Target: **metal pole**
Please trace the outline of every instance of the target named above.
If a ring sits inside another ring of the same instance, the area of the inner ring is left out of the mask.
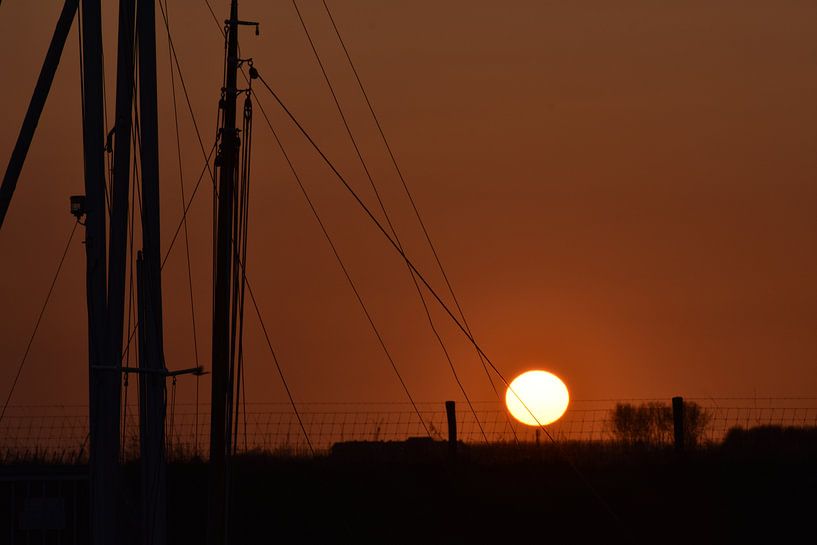
[[[63,49],[77,10],[78,0],[66,0],[59,18],[27,111],[0,187],[0,229],[1,229],[33,138],[59,63]]]
[[[230,365],[230,300],[232,289],[233,236],[233,205],[239,142],[236,126],[236,110],[238,51],[238,9],[237,0],[231,0],[230,21],[227,26],[227,54],[226,79],[220,103],[223,113],[223,125],[220,132],[221,144],[217,160],[220,165],[218,190],[213,317],[212,344],[211,421],[208,539],[212,545],[222,545],[226,543],[226,518],[227,496],[226,462],[228,393],[231,388],[229,373]]]
[[[89,385],[90,485],[91,544],[106,545],[119,541],[116,530],[119,430],[119,373],[96,370],[97,366],[117,367],[118,363],[105,358],[106,350],[106,225],[104,144],[102,33],[100,0],[81,0],[83,75],[83,142],[86,198],[86,284],[88,319]]]
[[[134,0],[120,0],[119,7],[116,100],[116,113],[114,133],[113,177],[111,187],[110,233],[108,271],[108,352],[110,360],[121,365],[124,315],[126,263],[127,261],[127,240],[131,146],[131,138],[134,77],[134,52],[133,43],[135,8]]]
[[[137,25],[137,40],[139,55],[139,82],[142,184],[142,230],[143,240],[141,293],[140,298],[144,319],[139,322],[144,336],[144,346],[140,353],[140,368],[166,371],[163,346],[162,294],[161,273],[160,232],[159,154],[156,66],[155,0],[138,0]],[[140,409],[145,428],[141,434],[142,445],[143,519],[143,544],[148,545],[163,545],[166,541],[166,481],[164,432],[165,410],[165,380],[163,374],[140,374],[142,401]]]
[[[140,251],[137,257],[137,278],[139,333],[139,366],[144,372],[139,374],[140,433],[142,516],[142,544],[147,545],[163,545],[166,541],[166,472],[164,442],[165,403],[164,396],[164,374],[155,372],[161,353],[157,344],[155,309],[151,305],[151,291],[148,258]]]
[[[139,53],[139,84],[140,112],[143,219],[142,218],[143,249],[146,259],[145,264],[150,283],[150,304],[155,313],[157,336],[162,340],[162,310],[160,230],[159,156],[158,115],[156,69],[155,0],[138,0],[137,40]],[[163,355],[161,365],[164,367]]]

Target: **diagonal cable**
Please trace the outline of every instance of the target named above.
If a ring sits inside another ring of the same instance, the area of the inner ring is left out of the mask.
[[[24,353],[18,366],[16,374],[0,414],[0,421],[1,423],[18,382],[42,320],[68,252],[79,222],[78,220],[73,226],[47,293]]]
[[[186,202],[184,182],[184,176],[177,104],[175,74],[174,65],[172,61],[172,51],[169,26],[168,22],[167,32],[169,64],[175,133],[181,202],[183,207]],[[187,216],[187,214],[183,214],[183,224],[189,293],[192,329],[194,354],[196,365],[199,365],[199,357],[195,313],[191,262]],[[164,13],[165,18],[169,20],[169,7],[166,0],[165,1]]]
[[[337,248],[294,166],[270,120],[262,107],[262,113],[273,136],[288,165],[290,170],[323,234],[333,253],[371,328],[413,408],[419,419],[426,433],[430,437],[431,433],[397,366],[395,361],[372,317]]]
[[[398,247],[403,251],[403,246],[396,229],[387,210],[358,144],[353,134],[340,102],[306,24],[298,7],[296,0],[292,0],[293,6],[329,89],[344,126],[371,187],[388,226]],[[443,353],[455,380],[471,411],[478,427],[486,443],[488,439],[483,427],[457,372],[450,354],[435,324],[424,295],[411,268],[406,266],[423,308],[431,329]]]
[[[326,0],[321,0],[336,35],[374,122],[407,197],[411,204],[413,210],[449,292],[466,329],[471,333],[471,329],[445,269],[439,256],[437,249],[423,220],[415,200],[384,131],[378,116],[375,111],[371,101],[345,43]],[[495,395],[501,402],[501,397],[495,385],[483,356],[477,352],[480,361]],[[514,439],[518,441],[515,430],[511,424]]]
[[[258,78],[275,100],[346,189],[395,250],[405,261],[417,277],[467,339],[484,358],[487,363],[533,418],[572,470],[619,526],[622,531],[631,538],[629,529],[625,526],[623,521],[604,498],[577,467],[570,456],[565,452],[561,445],[510,386],[510,384],[447,304],[414,264],[340,172],[317,144],[311,136],[260,74]]]

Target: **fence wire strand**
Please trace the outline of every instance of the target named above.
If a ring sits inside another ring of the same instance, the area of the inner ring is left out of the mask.
[[[72,461],[86,457],[83,448],[88,432],[87,407],[79,405],[19,405],[9,407],[5,418],[0,425],[0,462],[19,459],[35,459],[47,461]],[[417,412],[409,403],[302,403],[300,407],[303,424],[317,452],[328,452],[335,443],[349,441],[404,441],[409,438],[427,436]],[[817,398],[709,398],[687,400],[700,406],[709,416],[700,440],[704,443],[718,443],[734,428],[747,429],[760,426],[817,427]],[[298,421],[286,403],[252,403],[247,406],[247,430],[239,430],[239,443],[245,450],[308,456],[309,450]],[[599,442],[616,440],[612,420],[617,400],[574,400],[565,415],[546,429],[560,442]],[[209,415],[202,405],[197,413],[195,404],[177,404],[175,417],[169,433],[174,439],[168,457],[173,460],[197,456],[196,440],[208,442]],[[514,443],[514,436],[503,406],[495,402],[474,402],[475,412],[491,444]],[[447,424],[444,403],[418,403],[419,413],[426,422],[433,439],[446,440]],[[470,410],[457,405],[458,437],[465,444],[484,444],[482,433]],[[122,447],[124,459],[136,459],[139,453],[139,429],[138,408],[132,405],[127,412],[127,430]],[[518,426],[516,432],[521,443],[536,443],[539,439],[534,427]],[[651,401],[668,404],[668,400],[627,400],[620,402],[638,404]]]

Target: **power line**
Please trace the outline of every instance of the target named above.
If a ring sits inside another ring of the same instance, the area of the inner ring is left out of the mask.
[[[63,252],[54,275],[42,306],[39,313],[24,353],[18,366],[16,374],[0,414],[0,421],[1,423],[6,411],[22,372],[45,311],[49,302],[65,259],[67,255],[77,227],[80,221],[76,221],[73,225]]]

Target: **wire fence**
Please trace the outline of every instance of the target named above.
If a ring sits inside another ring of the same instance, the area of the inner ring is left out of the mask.
[[[347,441],[403,441],[411,437],[426,436],[426,428],[433,439],[444,440],[447,436],[447,420],[444,403],[418,403],[419,416],[408,403],[306,403],[299,405],[299,412],[310,441],[316,451],[327,451],[335,443]],[[574,400],[562,419],[546,427],[547,434],[538,429],[517,423],[498,402],[475,403],[473,413],[465,403],[457,403],[458,438],[465,443],[549,442],[548,435],[557,441],[599,442],[616,440],[612,417],[617,404],[662,403],[669,406],[669,400],[639,399],[635,400]],[[31,459],[66,462],[87,460],[88,444],[88,412],[86,406],[10,406],[0,426],[0,460]],[[770,426],[817,427],[817,397],[759,398],[687,398],[687,402],[696,403],[708,417],[700,438],[703,442],[714,443],[721,442],[730,429]],[[307,440],[290,405],[275,403],[252,403],[238,415],[238,424],[234,440],[238,451],[256,451],[303,454],[308,452]],[[170,457],[206,456],[209,448],[209,416],[204,406],[181,404],[168,411],[166,444]],[[139,451],[138,408],[129,406],[122,421],[122,453],[125,460],[137,458]]]

